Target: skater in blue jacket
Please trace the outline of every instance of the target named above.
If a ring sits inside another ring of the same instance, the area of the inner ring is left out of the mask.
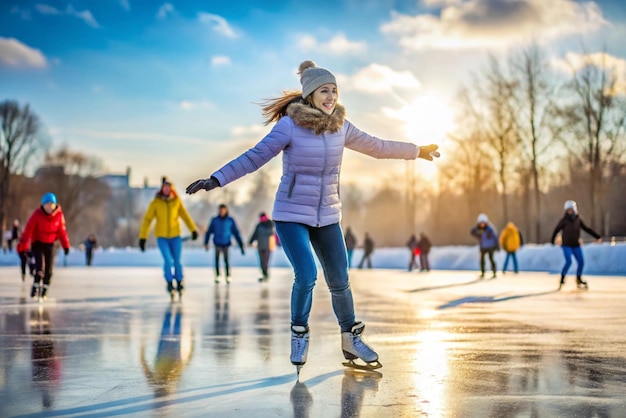
[[[485,272],[485,255],[488,255],[492,269],[493,274],[492,278],[496,278],[496,264],[494,258],[494,252],[499,250],[499,241],[498,234],[494,226],[490,224],[489,220],[486,214],[482,213],[477,217],[477,225],[471,230],[471,234],[479,240],[481,278],[484,278]]]
[[[234,219],[228,215],[228,207],[224,204],[220,204],[218,208],[218,216],[213,217],[205,234],[204,241],[205,248],[208,252],[209,246],[209,241],[212,234],[215,248],[215,283],[220,283],[220,271],[219,264],[220,254],[222,254],[224,259],[226,283],[230,283],[229,248],[232,242],[233,236],[241,249],[241,254],[244,255],[245,251],[242,239]]]

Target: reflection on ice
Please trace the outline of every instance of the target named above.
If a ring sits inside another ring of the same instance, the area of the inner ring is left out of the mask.
[[[141,362],[144,373],[149,383],[154,389],[156,397],[166,396],[174,392],[183,371],[192,358],[194,345],[193,334],[187,323],[183,323],[182,307],[178,304],[174,304],[165,310],[158,347],[156,354],[156,358],[152,367],[147,363],[144,346],[141,350]]]
[[[55,344],[52,332],[52,328],[50,316],[47,310],[42,306],[37,309],[33,309],[30,313],[30,331],[32,339],[31,344],[32,376],[33,385],[41,395],[43,409],[48,409],[52,407],[55,388],[58,387],[61,380],[61,357],[55,348]]]
[[[379,381],[382,377],[382,373],[375,371],[363,371],[345,370],[341,386],[341,418],[361,416],[361,410],[365,396],[371,396],[373,392],[377,392]]]

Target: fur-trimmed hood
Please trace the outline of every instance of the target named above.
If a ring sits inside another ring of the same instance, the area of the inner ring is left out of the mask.
[[[345,120],[345,108],[341,105],[337,103],[335,109],[331,115],[327,115],[319,109],[314,108],[307,104],[298,102],[288,105],[286,114],[291,117],[296,124],[304,128],[313,130],[317,136],[325,132],[333,133],[337,132],[343,127]]]

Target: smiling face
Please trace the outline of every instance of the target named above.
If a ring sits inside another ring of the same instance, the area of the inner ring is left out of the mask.
[[[311,97],[314,107],[321,110],[323,112],[328,115],[332,114],[334,110],[337,103],[338,97],[338,92],[336,84],[329,83],[321,86],[312,93]]]

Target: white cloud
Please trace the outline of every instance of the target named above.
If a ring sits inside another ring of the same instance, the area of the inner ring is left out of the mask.
[[[131,11],[129,10],[131,9],[129,0],[119,0],[119,2],[123,9],[127,11]]]
[[[183,100],[179,103],[179,107],[184,110],[191,111],[189,110],[208,109],[214,109],[215,105],[209,101],[205,100],[196,101],[190,100]]]
[[[341,90],[351,90],[369,93],[390,93],[396,88],[401,90],[410,89],[414,90],[420,88],[420,81],[409,71],[396,71],[389,67],[377,63],[373,63],[357,71],[353,76],[338,75],[338,83]]]
[[[158,9],[156,17],[159,19],[163,19],[168,18],[166,17],[174,12],[174,7],[172,4],[168,3],[164,3]]]
[[[572,0],[519,0],[515,1],[505,0],[469,0],[462,3],[448,6],[442,9],[439,16],[426,14],[412,16],[394,13],[391,21],[382,25],[380,29],[383,33],[397,38],[400,45],[409,50],[438,49],[460,49],[490,47],[503,47],[515,43],[531,40],[547,41],[574,34],[585,34],[596,30],[607,23],[603,17],[600,9],[595,2],[576,2]]]
[[[231,64],[231,60],[230,57],[226,56],[213,56],[211,59],[211,65],[215,67],[220,66],[226,66]]]
[[[198,13],[198,19],[201,23],[210,25],[216,32],[226,37],[233,38],[239,37],[236,33],[226,20],[222,17],[218,15],[202,12]]]
[[[67,15],[72,16],[78,18],[82,20],[88,25],[94,28],[98,28],[99,25],[92,14],[89,10],[80,11],[76,10],[70,3],[64,12],[52,6],[44,4],[36,4],[35,9],[40,13],[46,15]]]
[[[46,58],[40,50],[28,46],[13,38],[6,38],[0,37],[0,66],[19,68],[44,68],[47,66],[47,62]]]
[[[348,40],[343,33],[339,33],[325,43],[318,42],[316,38],[310,35],[304,35],[299,38],[298,43],[299,48],[303,50],[312,50],[314,49],[321,52],[325,51],[336,55],[349,53],[352,54],[359,54],[365,52],[367,49],[367,44],[364,42],[357,42]]]
[[[572,74],[572,71],[578,71],[588,66],[593,66],[599,69],[606,69],[615,79],[615,83],[612,94],[626,94],[626,59],[616,57],[612,55],[603,52],[599,52],[588,54],[570,52],[565,55],[564,59],[558,59],[552,60],[552,66],[556,69],[568,74]]]

